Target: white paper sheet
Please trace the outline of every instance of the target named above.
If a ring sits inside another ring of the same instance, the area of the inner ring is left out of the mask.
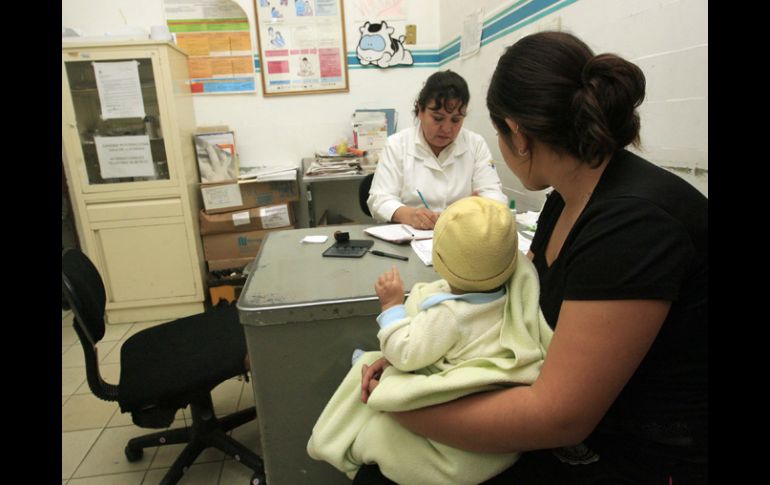
[[[531,244],[532,240],[520,233],[518,233],[518,249],[522,254],[526,255],[529,251]]]
[[[98,158],[101,176],[103,179],[129,177],[151,177],[155,175],[150,146],[150,141],[147,135],[133,136],[107,137],[94,136],[94,140]]]
[[[205,209],[208,210],[219,209],[242,206],[243,202],[239,185],[236,183],[231,184],[217,185],[207,187],[201,187],[201,191]]]
[[[102,119],[145,117],[145,113],[138,69],[139,63],[135,61],[125,61],[123,62],[94,62],[93,65],[101,108],[101,115]]]
[[[242,211],[240,212],[236,212],[231,215],[234,226],[250,224],[250,220],[249,211]]]
[[[425,239],[423,240],[415,240],[410,243],[412,248],[415,253],[423,263],[427,266],[432,266],[432,253],[433,239]]]
[[[324,243],[328,240],[328,236],[320,235],[308,235],[310,236],[306,236],[299,242],[304,243]]]
[[[284,204],[284,205],[264,207],[259,209],[259,215],[262,220],[262,225],[264,229],[276,228],[281,227],[289,226],[290,224],[288,205]]]
[[[477,9],[463,20],[463,29],[460,48],[460,57],[463,58],[469,57],[479,51],[482,31],[483,27],[483,9]]]

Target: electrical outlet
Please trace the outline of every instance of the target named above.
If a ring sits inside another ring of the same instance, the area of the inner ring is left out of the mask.
[[[412,45],[416,44],[416,38],[417,34],[416,29],[416,25],[409,24],[411,25],[406,25],[405,30],[405,37],[404,44],[408,45]]]

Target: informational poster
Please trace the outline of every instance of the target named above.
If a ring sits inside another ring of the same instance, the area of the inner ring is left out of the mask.
[[[188,65],[190,73],[192,92],[196,94],[251,92],[256,91],[254,60],[248,19],[242,9],[233,0],[164,0],[165,11],[169,30],[175,34],[177,46],[188,54]]]
[[[101,109],[101,118],[106,119],[144,117],[145,113],[138,68],[139,64],[137,61],[125,61],[123,62],[94,62],[93,65]]]
[[[104,179],[130,177],[151,177],[156,176],[151,153],[150,142],[148,135],[141,135],[137,136],[126,136],[108,137],[94,136],[94,140],[99,163],[101,177]]]
[[[405,0],[358,0],[349,3],[353,11],[353,20],[362,23],[366,21],[381,20],[402,20],[406,19]]]
[[[254,0],[257,23],[263,92],[265,96],[349,91],[343,6],[341,0]]]

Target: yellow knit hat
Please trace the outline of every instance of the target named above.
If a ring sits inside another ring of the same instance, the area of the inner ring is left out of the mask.
[[[432,261],[435,269],[452,287],[466,291],[478,292],[492,290],[505,283],[513,273],[518,253],[517,237],[515,221],[507,207],[502,203],[479,196],[473,196],[456,201],[443,211],[434,228]]]

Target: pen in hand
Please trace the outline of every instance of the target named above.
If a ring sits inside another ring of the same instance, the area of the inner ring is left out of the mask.
[[[375,255],[406,261],[408,261],[408,257],[400,255],[389,253],[384,252],[379,250],[369,250],[369,252]]]
[[[417,191],[417,192],[420,198],[426,209],[430,210],[430,208],[425,199],[422,193],[418,190]]]

